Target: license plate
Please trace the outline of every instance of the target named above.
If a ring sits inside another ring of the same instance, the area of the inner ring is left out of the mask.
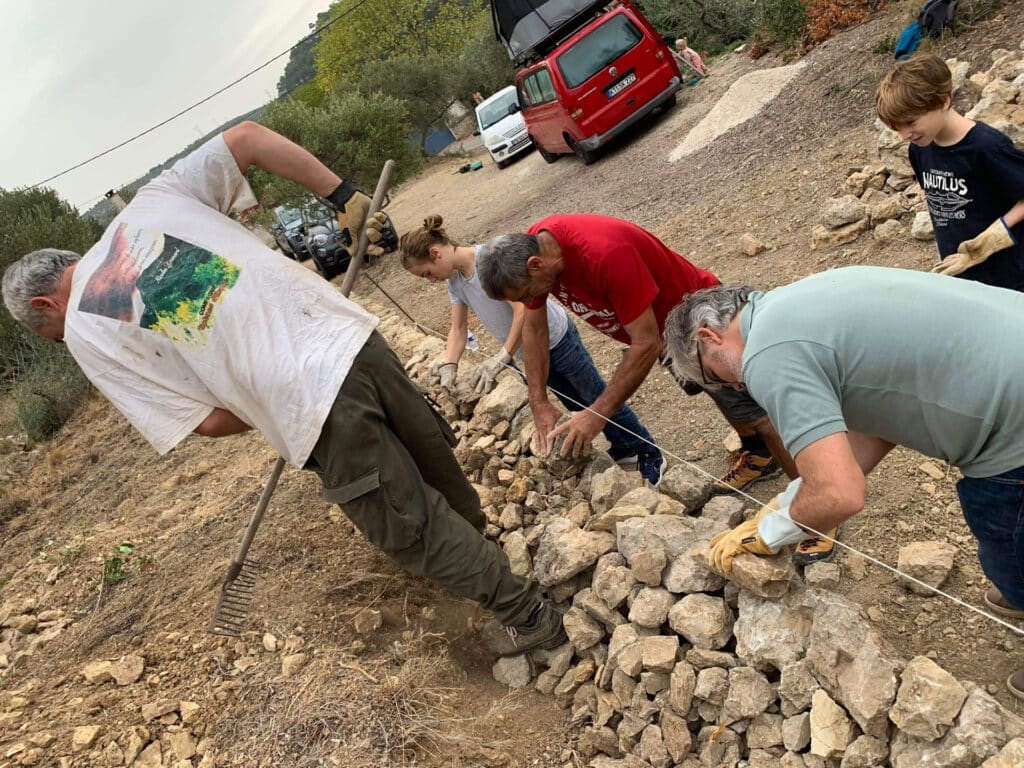
[[[607,89],[606,93],[610,99],[622,91],[637,80],[635,73],[631,73],[614,85]]]

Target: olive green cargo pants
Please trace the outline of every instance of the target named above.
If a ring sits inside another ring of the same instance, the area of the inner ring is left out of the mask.
[[[350,521],[372,542],[411,574],[426,577],[456,595],[477,601],[504,625],[522,624],[541,599],[537,584],[512,574],[504,550],[480,533],[485,523],[479,498],[457,462],[435,414],[406,374],[396,355],[378,333],[374,331],[353,362],[306,466],[322,478],[324,499],[339,504]]]

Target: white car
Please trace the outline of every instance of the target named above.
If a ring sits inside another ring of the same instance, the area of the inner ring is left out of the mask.
[[[533,145],[522,116],[515,86],[509,86],[492,95],[478,105],[475,109],[479,132],[488,151],[499,168],[503,168],[512,157],[526,150]]]

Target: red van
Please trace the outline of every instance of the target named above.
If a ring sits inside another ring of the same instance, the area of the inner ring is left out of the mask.
[[[672,108],[681,85],[680,71],[671,51],[638,10],[627,0],[615,0],[595,18],[572,33],[547,54],[534,60],[517,73],[515,81],[527,128],[542,157],[548,162],[554,162],[560,154],[575,153],[585,165],[596,160],[596,150],[659,107]]]

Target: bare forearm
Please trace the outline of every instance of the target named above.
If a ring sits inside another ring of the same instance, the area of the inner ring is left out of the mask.
[[[251,164],[267,171],[296,182],[318,195],[327,196],[341,183],[341,179],[308,151],[281,135],[255,122],[245,121],[223,132],[224,139],[244,175]]]
[[[508,336],[504,343],[504,347],[508,354],[513,357],[521,345],[523,338],[523,331],[526,315],[525,305],[517,302],[508,302],[513,310],[513,319]]]
[[[453,310],[453,317],[446,344],[445,363],[457,363],[460,361],[465,349],[467,341],[467,325],[464,319],[461,323]]]
[[[215,407],[202,423],[193,431],[197,434],[209,437],[220,437],[237,434],[250,430],[252,427],[243,421],[230,411]]]
[[[535,323],[527,319],[523,328],[523,343],[526,373],[528,384],[530,405],[545,403],[549,403],[546,386],[549,372],[550,356],[546,323]]]
[[[1002,217],[1007,227],[1011,227],[1015,226],[1024,220],[1024,200],[1018,202]]]

